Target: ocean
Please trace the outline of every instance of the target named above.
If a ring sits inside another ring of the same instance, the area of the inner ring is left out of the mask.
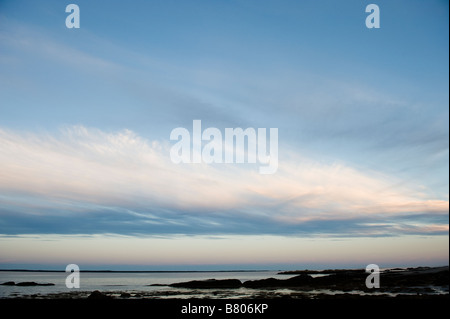
[[[386,289],[361,290],[360,288],[342,290],[336,287],[304,289],[288,288],[267,288],[263,289],[242,287],[236,288],[219,288],[209,289],[169,287],[170,284],[195,280],[220,279],[237,279],[244,283],[249,280],[255,280],[271,278],[282,279],[288,279],[296,275],[281,275],[276,271],[243,271],[183,272],[81,272],[80,277],[80,288],[66,288],[66,279],[69,273],[63,272],[41,271],[0,271],[0,294],[0,299],[9,298],[53,299],[60,298],[87,298],[92,292],[97,290],[111,297],[116,298],[186,299],[190,298],[227,299],[234,298],[259,299],[284,297],[295,298],[314,298],[318,296],[339,294],[372,295],[382,295],[392,297],[399,294],[414,295],[425,295],[448,294],[448,285],[441,286],[431,283],[425,286],[393,287]],[[1,285],[1,284],[12,281],[16,283],[25,282],[35,282],[41,284],[52,283],[52,286],[31,286]],[[312,274],[312,277],[324,276],[322,274]]]
[[[124,293],[136,294],[161,298],[169,297],[176,294],[177,298],[190,298],[197,295],[204,296],[212,293],[211,289],[206,290],[178,288],[163,286],[148,286],[155,284],[163,285],[194,280],[219,279],[237,279],[242,282],[252,280],[271,278],[286,279],[293,276],[285,275],[278,275],[276,271],[234,271],[212,272],[80,272],[80,288],[67,288],[65,283],[68,273],[62,272],[11,271],[0,271],[0,284],[11,281],[17,283],[22,282],[53,283],[55,286],[10,286],[0,285],[0,298],[6,298],[29,297],[36,298],[59,294],[80,295],[87,295],[91,292],[97,290],[104,292],[117,292],[117,296]],[[232,290],[232,295],[239,295],[243,297],[248,297],[255,293],[254,289],[239,288]],[[221,297],[226,297],[231,290],[223,289]]]

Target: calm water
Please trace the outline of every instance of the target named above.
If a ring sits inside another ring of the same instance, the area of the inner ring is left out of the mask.
[[[272,277],[282,279],[286,279],[292,276],[278,275],[276,271],[241,272],[203,272],[183,273],[179,272],[161,273],[102,273],[98,272],[92,273],[80,273],[80,289],[68,289],[65,284],[65,280],[68,273],[62,272],[8,272],[0,271],[0,284],[8,281],[21,282],[53,283],[56,286],[41,286],[31,287],[9,286],[0,286],[0,298],[16,297],[20,296],[37,294],[42,295],[57,293],[66,293],[76,291],[92,291],[96,290],[103,291],[138,292],[173,291],[178,289],[167,287],[150,287],[147,285],[156,284],[168,284],[193,280],[220,279],[238,279],[242,281],[261,279]],[[242,289],[241,293],[245,293],[245,289]]]

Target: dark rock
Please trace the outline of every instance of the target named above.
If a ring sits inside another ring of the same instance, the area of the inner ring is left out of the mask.
[[[271,287],[279,287],[283,284],[280,283],[285,281],[284,280],[280,280],[273,278],[266,278],[268,279],[255,280],[247,281],[243,283],[243,286],[247,288],[252,288]]]
[[[149,284],[151,285],[147,285],[150,286],[170,286],[166,284]]]
[[[309,270],[305,269],[307,270],[302,270],[286,271],[278,272],[279,275],[291,275],[308,274],[320,274],[324,272],[322,271],[313,270]]]
[[[309,275],[305,274],[301,274],[301,275],[293,277],[288,279],[282,280],[271,278],[259,280],[248,281],[244,282],[243,286],[249,288],[263,288],[294,287],[300,287],[313,284],[314,279]]]
[[[368,275],[364,270],[347,270],[330,269],[321,272],[324,273],[329,273],[328,275],[309,279],[296,277],[285,280],[270,279],[253,281],[244,283],[244,286],[249,287],[261,288],[266,287],[300,287],[304,288],[311,287],[321,289],[329,289],[345,291],[362,290],[366,292],[375,291],[366,287],[365,282]],[[380,272],[380,291],[393,291],[401,293],[412,293],[416,292],[425,293],[431,293],[431,291],[425,291],[423,287],[432,286],[439,286],[445,290],[449,285],[449,266],[442,267],[421,267],[402,269],[398,268],[393,271]],[[301,276],[308,276],[303,271]],[[302,271],[289,272],[291,274]]]
[[[428,286],[428,285],[445,286],[449,286],[449,271],[448,267],[431,268],[429,267],[416,267],[418,268],[413,268],[400,272],[381,274],[380,281],[383,286],[390,287],[396,286],[405,287]]]
[[[301,275],[290,278],[285,281],[290,285],[303,285],[312,283],[312,282],[314,279],[310,275],[306,274],[301,274]]]
[[[345,291],[356,289],[362,289],[366,288],[365,283],[366,277],[369,275],[365,273],[347,272],[339,272],[337,273],[321,277],[314,278],[314,286],[324,288],[330,288],[342,290],[347,290]]]
[[[14,286],[15,284],[16,283],[12,281],[8,281],[8,282],[3,283],[0,285],[10,286]]]
[[[35,282],[20,282],[15,285],[17,286],[35,286],[39,285]]]
[[[168,286],[174,287],[187,288],[209,289],[224,288],[238,288],[242,286],[242,282],[236,279],[225,279],[221,280],[211,279],[207,279],[209,280],[197,281],[191,281],[187,282],[175,283]]]
[[[286,275],[307,274],[337,274],[341,273],[354,274],[360,274],[365,273],[365,269],[327,269],[325,270],[304,270],[286,271],[280,272],[277,274]]]
[[[20,282],[15,285],[17,286],[28,286],[26,287],[31,286],[54,286],[54,284],[52,283],[44,283],[28,282]]]
[[[91,299],[111,299],[111,297],[104,294],[97,290],[94,291],[86,298]]]
[[[131,294],[129,293],[124,292],[122,293],[121,293],[120,297],[123,298],[130,298],[131,296]]]

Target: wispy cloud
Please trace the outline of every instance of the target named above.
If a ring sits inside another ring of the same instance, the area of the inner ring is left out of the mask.
[[[376,226],[376,235],[391,235],[415,233],[440,234],[448,232],[448,202],[430,197],[421,187],[396,187],[400,182],[394,177],[368,171],[363,172],[344,164],[320,162],[301,156],[286,147],[276,175],[261,176],[254,167],[245,164],[235,165],[173,164],[169,157],[170,142],[163,140],[147,140],[130,130],[111,132],[80,126],[64,127],[58,134],[40,133],[20,133],[10,130],[0,130],[0,211],[1,233],[8,234],[33,233],[159,233],[216,234],[220,233],[255,234],[301,234],[368,235],[374,228],[373,223],[403,218],[402,223]],[[418,227],[416,218],[426,215],[428,219]]]

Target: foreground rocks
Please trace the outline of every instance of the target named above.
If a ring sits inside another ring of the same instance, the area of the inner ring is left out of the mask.
[[[94,290],[87,298],[87,299],[104,300],[112,299],[111,297],[97,290]]]
[[[170,287],[211,289],[224,288],[239,288],[241,287],[259,289],[269,289],[286,288],[306,290],[323,289],[327,289],[344,291],[373,291],[417,293],[432,293],[435,291],[429,286],[436,287],[441,287],[441,290],[448,291],[449,281],[449,267],[423,267],[403,269],[396,269],[384,272],[380,274],[381,289],[368,289],[364,283],[368,275],[364,269],[352,270],[329,270],[330,274],[314,278],[305,271],[300,271],[299,275],[286,279],[278,279],[272,278],[242,282],[236,279],[216,280],[212,279],[201,281],[193,281],[177,283],[169,285]]]
[[[363,268],[359,270],[328,270],[329,275],[313,278],[304,271],[299,271],[300,275],[285,280],[273,279],[275,278],[261,280],[249,281],[242,284],[246,287],[253,288],[284,288],[323,289],[329,289],[346,291],[357,290],[367,291],[368,289],[364,283],[368,275]],[[414,287],[419,287],[438,286],[448,291],[449,281],[449,266],[443,267],[423,267],[403,269],[398,269],[382,272],[380,275],[381,288],[377,291],[384,291],[401,290],[405,292],[414,292]],[[325,274],[325,271],[320,273]]]

